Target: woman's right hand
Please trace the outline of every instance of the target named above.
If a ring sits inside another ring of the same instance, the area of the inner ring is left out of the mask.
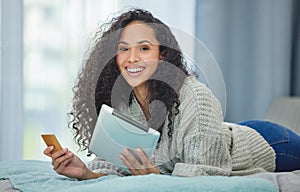
[[[52,154],[51,152],[54,148],[53,146],[49,146],[51,147],[47,147],[44,151],[44,154],[52,158],[52,162],[53,168],[58,174],[64,175],[71,178],[76,178],[80,180],[90,179],[97,178],[103,176],[105,175],[100,173],[95,173],[88,169],[84,163],[80,160],[80,158],[75,155],[70,151],[66,148],[63,149]]]

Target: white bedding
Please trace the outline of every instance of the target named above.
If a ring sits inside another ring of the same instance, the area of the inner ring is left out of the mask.
[[[263,173],[259,173],[247,176],[245,177],[253,177],[257,178],[257,177],[266,179],[270,181],[275,184],[280,191],[285,192],[300,192],[300,170],[296,170],[298,171],[286,172],[281,172],[273,173],[269,172]]]

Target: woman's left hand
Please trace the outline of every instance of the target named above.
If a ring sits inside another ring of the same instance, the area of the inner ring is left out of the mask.
[[[132,175],[144,175],[153,173],[156,174],[160,174],[160,173],[157,167],[154,163],[154,155],[150,160],[145,153],[141,148],[137,148],[136,152],[136,156],[131,152],[127,149],[125,148],[123,152],[123,153],[120,154],[120,158],[124,165],[128,168]]]

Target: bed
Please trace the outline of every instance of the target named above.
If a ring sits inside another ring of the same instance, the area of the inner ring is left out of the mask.
[[[151,192],[170,191],[175,192],[187,191],[191,192],[202,191],[228,191],[232,192],[236,191],[259,192],[259,191],[268,192],[284,191],[291,192],[295,192],[300,191],[300,170],[298,171],[281,173],[263,173],[246,176],[235,176],[231,177],[219,176],[200,176],[188,178],[165,175],[156,175],[152,174],[143,176],[130,176],[126,177],[108,176],[92,180],[80,181],[62,176],[55,173],[52,168],[50,162],[44,161],[34,161],[24,160],[22,161],[18,161],[0,162],[0,192],[41,192],[39,191],[50,192],[56,191],[57,192],[98,191],[105,192],[107,191],[112,192],[116,191],[120,192],[135,191]]]
[[[265,192],[273,192],[277,191],[288,192],[300,192],[300,170],[290,172],[272,173],[268,172],[255,174],[246,176],[235,176],[231,177],[219,176],[201,176],[189,178],[177,177],[166,175],[156,175],[152,174],[143,176],[131,176],[127,177],[109,176],[91,180],[84,181],[80,181],[62,176],[56,174],[52,168],[50,162],[44,161],[34,161],[25,160],[21,161],[0,162],[0,192],[54,192],[66,192],[87,191],[91,192],[96,191],[106,192],[107,191],[112,192],[116,191],[121,192],[149,191],[154,192],[166,191],[178,192],[186,191],[190,192],[203,191],[208,191],[212,192],[217,191]],[[279,123],[291,128],[300,135],[300,121],[299,117],[300,107],[300,98],[278,98],[272,105],[266,119],[275,122]]]

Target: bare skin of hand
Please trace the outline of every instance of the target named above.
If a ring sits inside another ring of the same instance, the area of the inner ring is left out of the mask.
[[[106,175],[99,173],[95,173],[88,169],[84,163],[80,160],[80,158],[75,155],[70,151],[66,148],[63,149],[52,154],[51,152],[54,148],[53,146],[49,146],[51,147],[47,147],[44,151],[44,154],[52,158],[52,162],[53,168],[58,174],[68,176],[66,177],[75,178],[82,180],[97,178]]]
[[[139,148],[135,151],[137,151],[137,155],[139,156],[140,162],[128,149],[124,149],[123,154],[122,152],[119,156],[124,165],[128,168],[132,175],[144,175],[153,173],[154,174],[160,174],[160,173],[157,167],[154,163],[154,156],[149,160],[147,156],[143,150]]]

